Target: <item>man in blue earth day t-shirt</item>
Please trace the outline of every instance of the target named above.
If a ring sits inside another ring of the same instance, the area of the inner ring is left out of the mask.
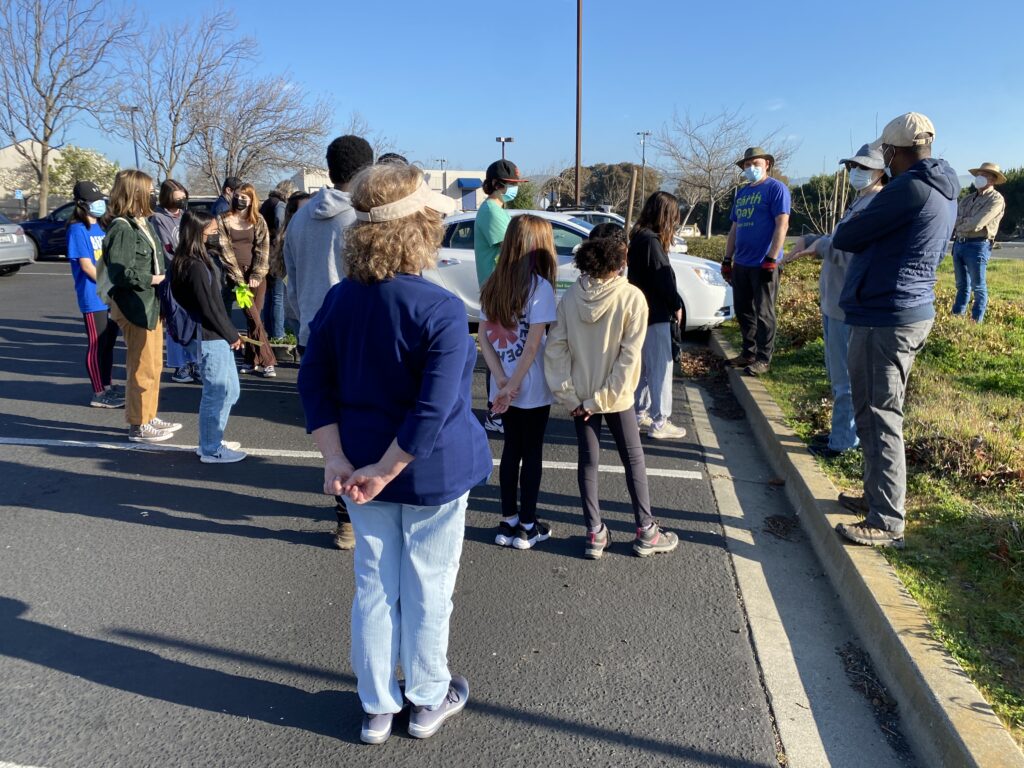
[[[769,175],[775,164],[774,157],[758,146],[746,149],[743,158],[736,162],[748,184],[737,191],[730,217],[732,224],[728,237],[722,269],[723,276],[733,287],[733,302],[742,337],[742,353],[728,362],[737,367],[744,367],[749,375],[762,375],[768,371],[773,353],[776,328],[775,305],[779,280],[777,268],[788,228],[790,209],[790,193],[787,186]]]

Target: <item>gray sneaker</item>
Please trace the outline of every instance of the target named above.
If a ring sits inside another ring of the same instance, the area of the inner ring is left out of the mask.
[[[164,421],[158,417],[154,417],[149,423],[154,429],[169,432],[176,432],[182,428],[182,424]]]
[[[123,408],[125,404],[124,398],[119,396],[110,390],[105,391],[94,395],[89,403],[91,407],[110,409]]]
[[[653,524],[649,529],[637,529],[637,536],[633,543],[633,552],[640,557],[647,557],[652,555],[671,552],[678,546],[679,540],[677,534],[662,530],[657,524]]]
[[[464,677],[453,674],[448,691],[443,701],[434,710],[424,706],[413,706],[410,711],[408,730],[409,735],[415,738],[425,739],[434,735],[446,720],[462,711],[468,699],[469,689],[468,681]]]
[[[387,741],[391,734],[394,715],[389,713],[383,714],[374,714],[364,713],[360,736],[362,742],[375,745],[382,744]]]
[[[129,441],[153,443],[164,441],[173,438],[173,432],[165,430],[157,429],[148,423],[140,425],[133,425],[129,427]]]
[[[238,441],[225,441],[221,440],[221,448],[227,448],[233,451],[237,451],[240,449],[241,445]],[[195,452],[197,456],[202,457],[202,447],[197,447]]]
[[[610,532],[606,525],[602,524],[602,528],[595,533],[588,532],[584,553],[585,559],[599,559],[603,556],[604,552],[610,545]]]

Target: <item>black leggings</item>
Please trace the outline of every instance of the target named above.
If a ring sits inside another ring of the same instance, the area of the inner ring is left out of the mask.
[[[525,409],[511,407],[502,415],[504,428],[504,443],[499,472],[502,516],[508,519],[517,515],[517,490],[519,494],[518,517],[523,524],[536,523],[536,511],[542,472],[544,436],[550,412],[550,405],[536,408]]]
[[[651,512],[648,481],[643,451],[635,411],[631,408],[617,413],[592,414],[585,422],[582,416],[574,419],[579,450],[578,481],[586,523],[589,530],[598,531],[602,524],[599,504],[598,481],[600,457],[600,435],[602,420],[607,421],[626,474],[626,482],[638,528],[645,527],[654,521]]]
[[[111,383],[111,376],[113,361],[113,352],[118,334],[118,325],[110,320],[107,309],[101,311],[85,313],[83,316],[87,332],[88,344],[86,352],[86,366],[91,385],[95,394],[101,394]]]

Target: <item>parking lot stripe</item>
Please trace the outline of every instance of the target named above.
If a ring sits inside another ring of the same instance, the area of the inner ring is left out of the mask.
[[[119,442],[42,439],[7,437],[0,437],[0,445],[35,447],[44,447],[147,452],[194,453],[197,445],[178,445]],[[321,459],[321,454],[317,451],[251,448],[244,447],[245,452],[253,456],[266,458]],[[698,471],[647,467],[648,477],[660,477],[689,480],[700,480],[704,476]],[[550,470],[577,470],[577,464],[572,462],[544,461],[543,468]],[[624,474],[625,470],[621,465],[599,465],[599,472],[611,474]],[[501,459],[493,458],[493,466],[498,466]]]

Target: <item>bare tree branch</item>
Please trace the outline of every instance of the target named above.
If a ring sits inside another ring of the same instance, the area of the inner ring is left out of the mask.
[[[97,115],[104,106],[110,86],[109,70],[112,58],[121,46],[134,39],[129,29],[130,16],[124,9],[112,8],[102,0],[0,0],[0,48],[6,52],[7,60],[0,70],[0,134],[12,143],[35,173],[39,187],[38,213],[41,217],[47,213],[51,148],[55,139],[59,141],[70,124],[84,113]]]
[[[342,133],[358,136],[366,139],[373,149],[374,157],[378,158],[383,154],[390,152],[397,152],[402,153],[397,147],[396,141],[391,137],[384,135],[381,131],[374,129],[360,112],[353,110],[350,114],[348,124]]]

